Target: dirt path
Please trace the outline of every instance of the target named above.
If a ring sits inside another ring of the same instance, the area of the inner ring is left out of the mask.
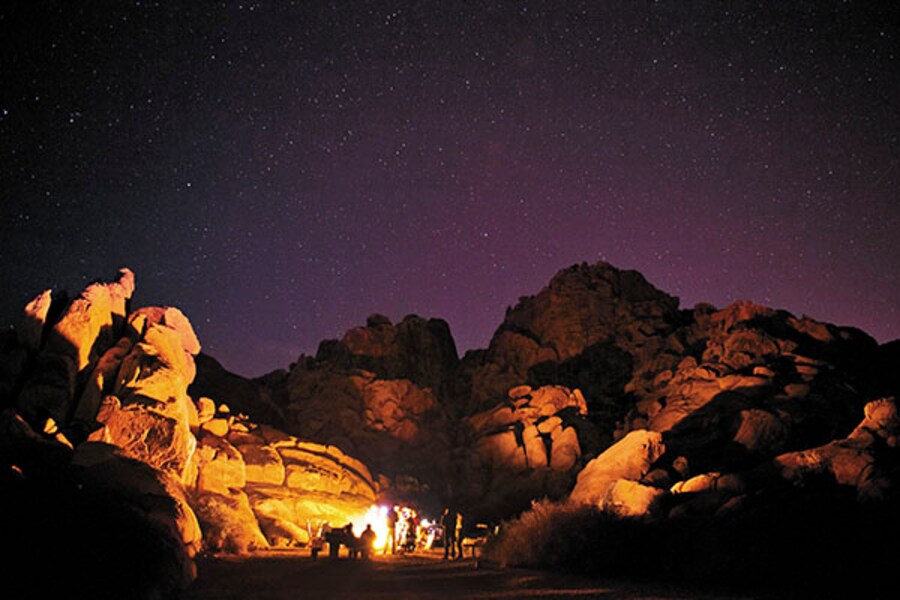
[[[321,559],[314,561],[304,554],[272,552],[247,558],[217,558],[201,560],[198,565],[200,576],[185,595],[188,600],[262,600],[335,599],[386,600],[463,598],[477,600],[524,598],[548,600],[606,599],[631,599],[658,600],[718,597],[648,585],[604,582],[559,574],[518,570],[476,568],[474,561],[446,562],[432,556],[400,557],[379,557],[370,562]]]

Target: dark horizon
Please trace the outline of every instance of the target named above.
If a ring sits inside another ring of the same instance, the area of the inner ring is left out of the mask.
[[[178,306],[189,317],[206,351],[230,370],[253,377],[284,366],[375,313],[443,318],[448,322],[460,353],[484,346],[518,296],[536,294],[562,267],[600,260],[642,273],[653,286],[680,298],[683,309],[705,301],[721,308],[740,298],[839,325],[859,327],[883,343],[900,337],[900,201],[900,111],[899,8],[817,1],[774,5],[663,2],[652,5],[566,3],[562,6],[446,3],[438,10],[413,2],[313,6],[263,3],[176,7],[143,3],[82,6],[53,2],[36,7],[19,4],[0,11],[5,86],[0,91],[0,275],[0,323],[14,323],[26,301],[48,286],[76,293],[90,280],[111,278],[122,265],[137,273],[136,303]]]

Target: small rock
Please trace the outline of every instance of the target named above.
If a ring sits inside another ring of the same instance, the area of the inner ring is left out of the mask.
[[[228,434],[229,430],[228,420],[223,418],[215,418],[206,422],[201,425],[201,430],[209,433],[218,437],[224,437]]]
[[[201,425],[216,416],[216,405],[215,401],[209,398],[200,398],[197,402],[197,418],[200,422]]]
[[[512,388],[509,390],[508,395],[510,399],[514,400],[528,396],[532,393],[532,388],[527,385],[521,385]]]

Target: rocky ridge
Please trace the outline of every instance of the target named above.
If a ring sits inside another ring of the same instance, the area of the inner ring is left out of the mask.
[[[761,469],[780,454],[818,447],[847,436],[859,422],[867,401],[896,394],[896,344],[879,345],[863,332],[740,301],[721,310],[705,304],[681,310],[678,300],[654,287],[639,272],[621,271],[604,262],[562,269],[539,294],[523,298],[509,310],[486,350],[471,351],[459,361],[444,322],[409,316],[397,325],[377,314],[341,339],[324,342],[315,358],[301,357],[290,369],[256,380],[261,393],[285,413],[287,431],[323,443],[337,444],[363,459],[380,477],[386,494],[412,489],[441,502],[459,502],[486,519],[527,508],[532,498],[565,498],[578,482],[587,482],[593,469],[581,470],[613,444],[627,444],[635,439],[631,431],[659,437],[648,471],[622,478],[617,493],[658,497],[677,504],[670,489],[701,475]],[[602,500],[575,487],[574,497]],[[545,404],[543,398],[551,397],[579,399]],[[621,510],[644,514],[638,505]]]

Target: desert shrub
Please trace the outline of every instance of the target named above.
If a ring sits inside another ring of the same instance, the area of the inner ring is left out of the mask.
[[[595,519],[601,518],[601,512],[592,507],[563,502],[555,502],[546,499],[532,503],[531,509],[502,525],[500,535],[490,540],[486,548],[486,555],[491,559],[505,566],[556,568],[571,567],[570,555],[579,542],[571,537],[580,534],[584,525]]]
[[[852,495],[824,494],[816,490],[791,490],[767,496],[740,513],[727,517],[698,516],[650,522],[616,518],[595,508],[545,500],[533,503],[532,508],[502,525],[500,534],[486,547],[486,557],[506,566],[537,568],[606,577],[634,578],[786,595],[796,597],[841,593],[880,597],[880,590],[892,580],[894,553],[888,549],[900,532],[900,512],[894,501],[878,506],[860,506]]]

